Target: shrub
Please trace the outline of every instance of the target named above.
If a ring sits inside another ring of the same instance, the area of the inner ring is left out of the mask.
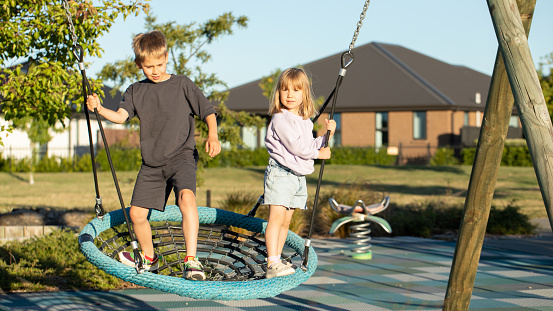
[[[268,165],[269,155],[266,148],[258,148],[253,150],[245,149],[226,150],[222,150],[220,154],[216,157],[211,159],[206,163],[206,167],[235,167],[258,166],[263,166]]]
[[[455,157],[455,151],[451,148],[438,148],[436,152],[430,161],[430,165],[437,166],[457,165],[461,162]]]
[[[461,224],[464,206],[452,206],[440,201],[428,201],[422,203],[406,205],[407,206],[394,206],[390,220],[394,236],[416,236],[428,238],[434,235],[444,234],[458,231]],[[501,210],[493,206],[491,206],[486,232],[492,234],[533,234],[536,227],[530,222],[529,217],[519,212],[521,208],[516,206],[511,202],[508,206]]]
[[[508,166],[531,166],[533,165],[528,147],[526,145],[525,140],[506,140],[503,152],[501,161],[501,165]],[[476,152],[476,147],[469,148],[464,148],[461,153],[463,160],[463,165],[473,165]]]
[[[536,230],[536,226],[531,223],[528,216],[520,213],[520,207],[511,202],[511,203],[501,210],[493,206],[491,208],[487,228],[487,232],[493,234],[505,235],[522,234],[524,235],[531,234]]]
[[[396,164],[396,156],[387,154],[387,150],[384,148],[377,149],[370,147],[334,147],[332,150],[332,158],[325,160],[325,164],[338,164],[343,165],[347,164],[356,165],[373,165],[388,166]]]
[[[471,147],[467,148],[463,148],[462,152],[461,150],[462,164],[465,165],[473,165],[476,153],[476,148],[474,147]]]
[[[125,148],[111,147],[110,150],[110,154],[114,167],[116,171],[128,171],[139,170],[141,166],[142,162],[141,154],[140,153],[140,149],[134,148]],[[110,166],[107,158],[107,154],[105,149],[101,149],[97,154],[95,158],[96,163],[99,169],[103,171],[110,171]]]
[[[74,233],[67,230],[58,230],[46,236],[21,242],[12,242],[0,247],[0,286],[5,292],[21,291],[95,289],[113,289],[121,286],[124,282],[110,275],[90,264],[79,250],[78,242]]]

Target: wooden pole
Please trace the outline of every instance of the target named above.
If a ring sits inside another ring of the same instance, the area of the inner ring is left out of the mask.
[[[481,128],[464,209],[463,220],[461,226],[452,264],[443,310],[468,310],[487,224],[498,173],[514,101],[504,63],[498,48],[491,83]],[[526,35],[529,33],[532,17],[536,1],[517,0]]]
[[[507,2],[498,0],[488,0],[490,11],[509,79],[521,121],[542,196],[551,226],[553,226],[553,127],[539,79],[534,65],[527,40],[513,0]]]

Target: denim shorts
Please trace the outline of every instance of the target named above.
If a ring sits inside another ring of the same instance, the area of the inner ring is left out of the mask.
[[[289,208],[293,208],[306,209],[306,204],[308,195],[305,176],[301,175],[298,175],[288,168],[278,163],[278,162],[271,158],[265,172],[264,185],[264,204],[273,205],[280,205]]]

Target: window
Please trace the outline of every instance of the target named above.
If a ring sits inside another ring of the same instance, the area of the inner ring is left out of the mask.
[[[329,142],[329,146],[332,147],[341,146],[341,114],[339,113],[334,113],[333,118],[336,123],[336,127],[335,134],[330,138]]]
[[[519,126],[519,117],[517,116],[511,116],[509,122],[509,127],[511,127],[518,128]]]
[[[377,112],[376,114],[375,127],[375,148],[379,148],[383,146],[387,146],[388,144],[388,112]]]
[[[466,111],[464,113],[464,126],[469,126],[469,113],[470,112]]]
[[[413,112],[413,138],[416,139],[426,139],[426,111],[417,111]]]

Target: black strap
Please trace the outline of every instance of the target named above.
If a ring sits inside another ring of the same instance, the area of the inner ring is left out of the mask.
[[[322,159],[317,184],[312,213],[310,220],[310,224],[309,229],[308,236],[305,243],[305,247],[303,255],[303,260],[301,266],[302,270],[307,271],[307,267],[309,250],[313,228],[315,215],[318,203],[319,193],[323,175],[325,163],[325,159]],[[329,115],[329,119],[332,120],[333,118],[339,90],[346,72],[347,67],[352,63],[354,59],[354,55],[351,51],[347,51],[342,54],[341,59],[341,67],[336,83],[336,85],[330,97],[332,97],[332,101],[331,110]],[[327,130],[324,143],[324,147],[328,147],[328,143],[330,134],[330,130]],[[324,109],[324,108],[327,103],[325,103],[319,113],[319,115],[315,119],[316,121]],[[348,60],[348,56],[350,59]]]
[[[78,61],[79,68],[82,77],[83,101],[83,108],[86,117],[88,129],[91,159],[96,192],[96,203],[95,208],[97,217],[101,219],[105,214],[99,189],[96,166],[94,155],[94,150],[89,112],[86,103],[88,96],[93,94],[89,81],[87,77],[83,59],[84,52],[82,46],[76,44],[71,48]],[[138,246],[134,232],[123,199],[114,167],[106,137],[98,110],[95,107],[94,112],[96,117],[103,142],[109,164],[119,200],[122,209],[129,233],[134,254],[136,268],[139,273],[144,271],[142,259],[139,253]]]

